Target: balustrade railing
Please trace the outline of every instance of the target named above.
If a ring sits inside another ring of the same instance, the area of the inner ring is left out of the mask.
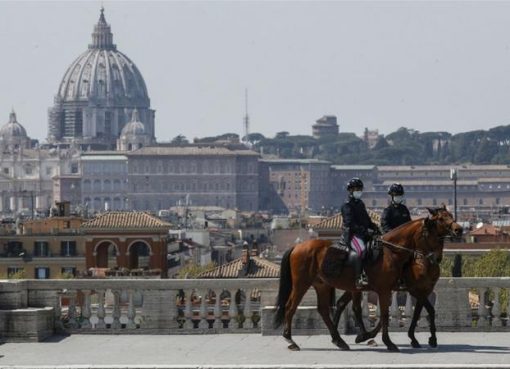
[[[65,280],[44,280],[0,281],[0,294],[4,301],[14,301],[21,307],[54,307],[55,330],[76,333],[201,333],[256,332],[271,333],[270,316],[278,289],[278,279],[169,280],[161,279],[69,279]],[[510,331],[508,315],[510,311],[510,278],[444,278],[439,281],[433,294],[429,298],[436,310],[436,325],[438,330],[473,331]],[[414,311],[415,300],[405,292],[393,292],[390,310],[390,330],[407,330]],[[300,319],[298,310],[296,322],[302,321],[304,329],[324,329],[320,316],[314,313],[315,293],[311,290],[301,306],[309,305],[302,310],[305,315]],[[376,294],[364,292],[362,303],[363,318],[368,326],[374,326],[379,316],[379,308]],[[342,324],[344,331],[354,327],[350,305]],[[417,329],[428,330],[427,313],[424,309]],[[337,297],[343,292],[337,291]]]

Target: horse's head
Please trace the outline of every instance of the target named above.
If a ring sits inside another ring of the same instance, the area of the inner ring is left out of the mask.
[[[450,237],[458,239],[462,236],[463,230],[461,226],[457,223],[455,221],[451,213],[447,210],[445,205],[443,203],[442,207],[431,209],[433,208],[427,208],[430,214],[428,218],[425,219],[425,225],[429,231],[435,230],[438,237],[443,238]]]

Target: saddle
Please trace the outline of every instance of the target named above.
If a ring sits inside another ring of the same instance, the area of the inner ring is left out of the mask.
[[[338,241],[337,243],[333,243],[327,250],[322,265],[322,270],[327,277],[339,277],[344,267],[353,267],[358,257],[357,253],[342,241]],[[367,248],[363,256],[363,265],[369,265],[377,261],[382,254],[380,242],[376,239],[372,239],[367,244]]]

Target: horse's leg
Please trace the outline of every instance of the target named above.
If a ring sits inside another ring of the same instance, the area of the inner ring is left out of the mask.
[[[363,320],[362,311],[362,292],[353,292],[353,304],[352,306],[356,321],[360,331],[355,340],[356,343],[360,343],[374,337],[378,332],[377,328],[372,331],[368,332],[365,327]],[[380,327],[380,323],[378,326]]]
[[[434,348],[437,347],[436,327],[435,322],[435,309],[434,307],[426,297],[424,301],[424,306],[429,316],[429,323],[430,331],[431,335],[429,339],[429,345]]]
[[[382,329],[383,331],[382,335],[382,339],[384,343],[389,351],[398,352],[399,350],[397,346],[392,342],[389,336],[388,330],[389,324],[389,309],[391,298],[391,290],[389,291],[379,292],[379,299],[381,314]]]
[[[340,336],[336,327],[331,319],[330,314],[330,300],[331,294],[333,289],[329,286],[322,283],[314,283],[314,287],[316,291],[317,295],[318,306],[318,310],[331,335],[333,343],[342,350],[349,350],[349,346],[347,344]]]
[[[421,298],[417,298],[416,303],[414,309],[413,317],[408,331],[408,336],[411,340],[411,344],[413,348],[420,348],[421,346],[417,340],[416,339],[414,334],[417,323],[420,317],[423,306],[423,298],[419,297]],[[408,298],[412,297],[408,294]]]
[[[352,299],[352,293],[349,291],[345,291],[339,299],[337,300],[336,305],[335,313],[333,321],[335,328],[338,329],[339,321],[342,314],[348,304]]]
[[[283,336],[289,344],[288,348],[293,351],[299,351],[300,349],[298,345],[293,341],[291,332],[292,322],[292,318],[296,311],[298,306],[306,292],[310,286],[310,284],[305,285],[302,283],[294,282],[290,296],[288,301],[286,305],[285,314],[285,323],[284,327]]]

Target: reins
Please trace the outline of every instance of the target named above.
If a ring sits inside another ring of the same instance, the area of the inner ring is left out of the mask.
[[[418,250],[405,248],[406,247],[401,246],[385,240],[379,237],[378,241],[382,243],[382,244],[386,246],[391,246],[387,249],[393,248],[399,250],[405,251],[413,255],[414,257],[419,256],[420,256],[424,258],[427,256],[424,253]]]

